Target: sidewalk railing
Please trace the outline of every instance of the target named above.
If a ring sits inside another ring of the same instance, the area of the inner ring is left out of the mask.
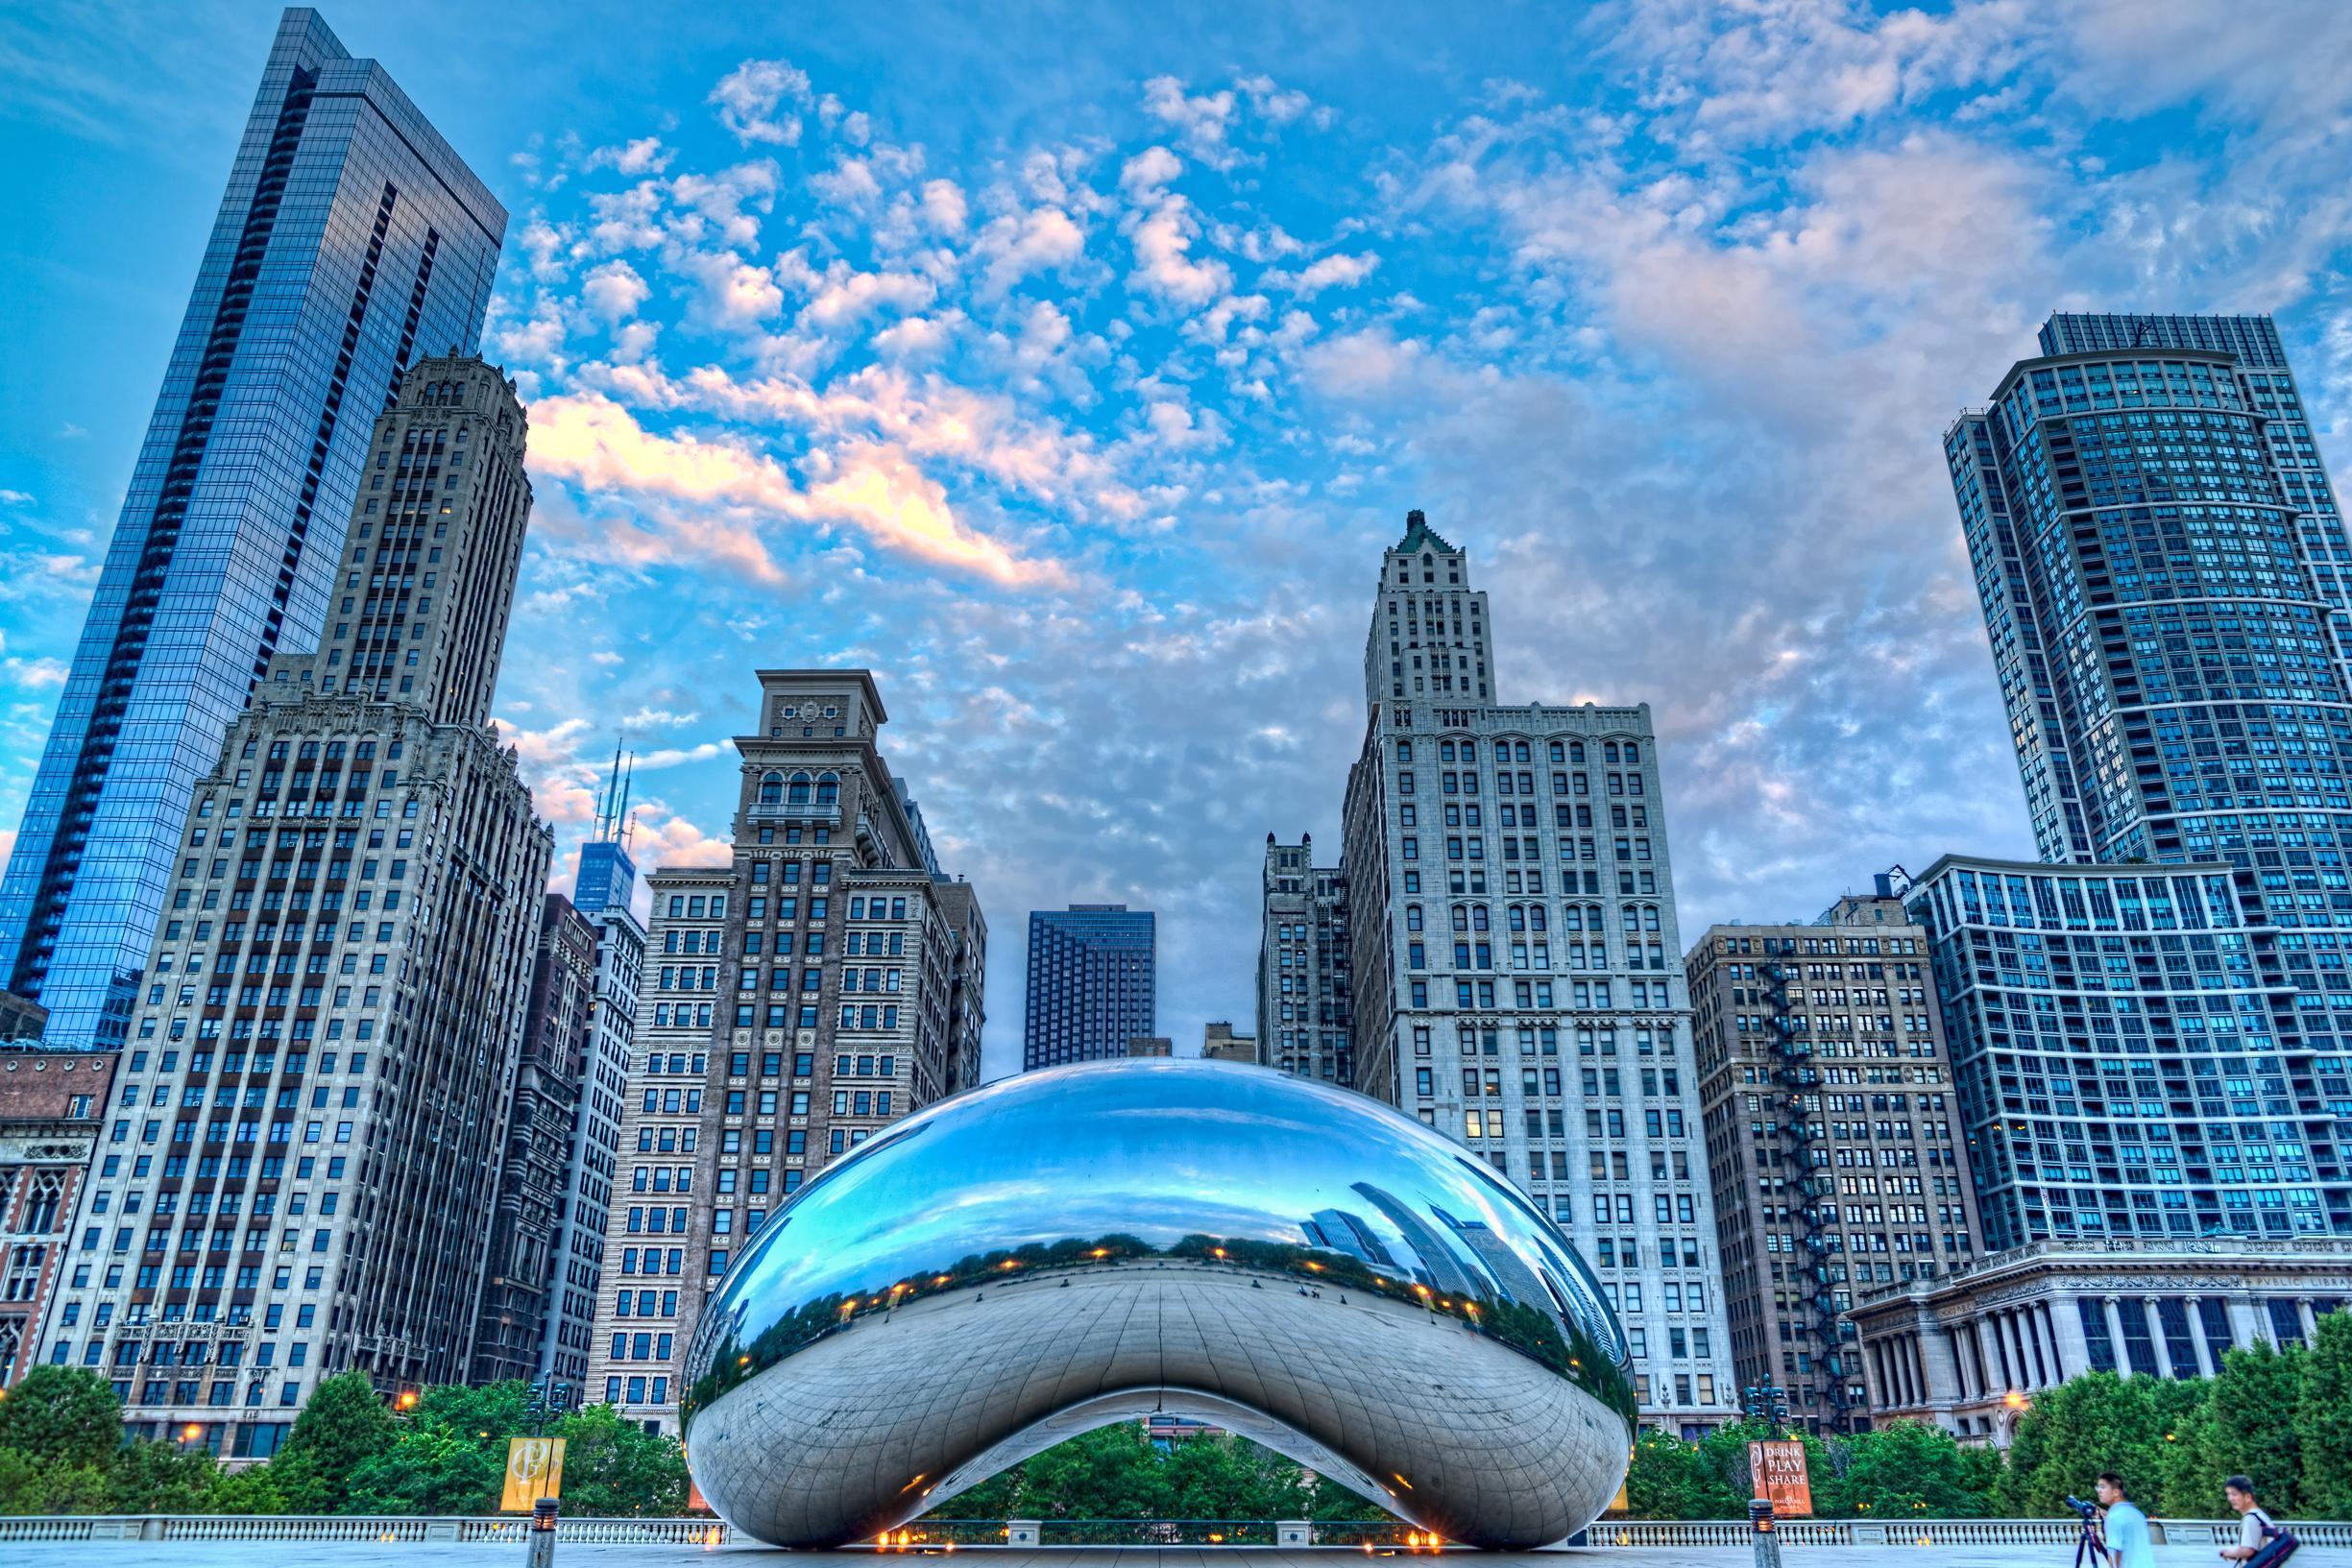
[[[529,1521],[522,1517],[249,1515],[0,1515],[0,1545],[121,1541],[173,1542],[439,1543],[525,1544]],[[1294,1530],[1305,1534],[1304,1544],[1343,1551],[1403,1546],[1410,1527],[1398,1522],[1338,1522],[1307,1526],[1260,1520],[1194,1521],[1048,1520],[1036,1522],[1035,1542],[1041,1548],[1090,1546],[1239,1548],[1295,1544]],[[1845,1520],[1783,1519],[1775,1530],[1785,1547],[1905,1546],[2065,1546],[2073,1543],[2078,1526],[2073,1519],[1862,1519]],[[705,1518],[571,1518],[562,1519],[556,1536],[560,1543],[713,1547],[737,1539],[724,1523]],[[1751,1540],[1748,1524],[1737,1520],[1619,1520],[1597,1521],[1585,1539],[1592,1547],[1744,1548]],[[1006,1521],[932,1519],[906,1526],[904,1546],[915,1550],[946,1546],[983,1550],[1008,1541]],[[2236,1520],[2155,1520],[2160,1543],[2206,1547],[2235,1542],[2240,1527]],[[2313,1548],[2352,1548],[2352,1522],[2291,1520],[2298,1540]]]

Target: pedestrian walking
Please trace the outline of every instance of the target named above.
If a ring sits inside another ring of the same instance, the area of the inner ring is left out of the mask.
[[[2242,1474],[2229,1477],[2224,1484],[2225,1497],[2230,1507],[2239,1514],[2242,1522],[2237,1545],[2222,1548],[2219,1555],[2223,1558],[2247,1564],[2249,1568],[2272,1568],[2292,1554],[2298,1544],[2292,1534],[2277,1525],[2258,1503],[2250,1478]]]

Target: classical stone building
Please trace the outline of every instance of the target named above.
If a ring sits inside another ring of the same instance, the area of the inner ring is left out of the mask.
[[[1366,653],[1368,729],[1345,795],[1343,865],[1348,901],[1351,1038],[1357,1086],[1450,1135],[1530,1194],[1589,1259],[1630,1336],[1644,1414],[1668,1430],[1693,1432],[1736,1415],[1679,942],[1656,744],[1648,709],[1494,703],[1486,597],[1469,587],[1467,558],[1415,513],[1383,561]]]
[[[870,673],[861,669],[761,670],[761,733],[740,737],[740,791],[729,865],[655,870],[645,962],[588,1391],[651,1427],[675,1431],[681,1364],[704,1297],[742,1246],[805,1180],[907,1113],[979,1081],[986,929],[971,886],[940,871],[913,803],[878,748],[885,713]]]
[[[72,1219],[105,1125],[111,1078],[120,1057],[114,1051],[47,1051],[36,1045],[0,1049],[0,1390],[12,1385],[35,1360],[39,1342],[38,1330],[53,1291],[64,1275]]]
[[[470,1382],[487,1383],[537,1375],[559,1269],[558,1235],[590,1049],[595,977],[596,929],[562,894],[545,895],[522,1046],[518,1060],[493,1218],[485,1283]]]
[[[1927,934],[1883,887],[1879,895],[1843,898],[1811,923],[1712,926],[1685,957],[1734,1365],[1741,1387],[1783,1389],[1792,1421],[1815,1432],[1866,1430],[1872,1413],[1853,1325],[1842,1317],[1859,1293],[1879,1286],[1940,1279],[1976,1256],[1970,1178],[1953,1104],[1950,1061],[1930,990]]]
[[[75,1219],[69,1279],[56,1292],[44,1338],[48,1360],[103,1369],[113,1379],[133,1434],[197,1429],[206,1446],[238,1459],[271,1453],[319,1379],[356,1367],[386,1391],[464,1380],[472,1359],[551,839],[488,718],[530,504],[523,411],[504,376],[477,359],[421,359],[375,427],[318,650],[274,657],[211,768],[198,777],[117,1075],[118,1102]]]
[[[2317,1317],[2352,1302],[2352,1242],[2337,1239],[2273,1240],[2216,1237],[2039,1241],[1967,1264],[1941,1280],[1877,1287],[1853,1309],[1874,1409],[1882,1417],[1931,1420],[1968,1440],[2007,1446],[2019,1416],[2039,1391],[2093,1369],[2172,1377],[2212,1376],[2225,1351],[2263,1339],[2278,1345],[2310,1343]]]
[[[1260,1063],[1345,1087],[1354,1086],[1354,1064],[1349,1043],[1350,987],[1346,875],[1337,867],[1315,867],[1311,834],[1295,844],[1280,844],[1269,833],[1261,883],[1262,935],[1257,979],[1257,1035]]]

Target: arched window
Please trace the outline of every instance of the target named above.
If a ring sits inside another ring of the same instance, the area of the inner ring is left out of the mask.
[[[837,803],[839,783],[837,774],[827,772],[818,776],[816,783],[816,804],[820,806],[831,806]]]
[[[804,806],[810,803],[811,776],[804,771],[797,771],[790,776],[788,798],[790,805]]]
[[[1406,906],[1406,929],[1410,931],[1419,931],[1423,929],[1423,914],[1421,905],[1415,904]]]
[[[1451,923],[1453,930],[1465,932],[1468,929],[1468,915],[1467,906],[1461,905],[1451,905]]]
[[[759,788],[759,803],[764,806],[782,805],[784,781],[782,773],[771,771],[763,776]]]

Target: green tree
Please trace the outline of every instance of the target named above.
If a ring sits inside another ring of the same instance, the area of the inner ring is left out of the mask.
[[[1825,1442],[1831,1460],[1830,1475],[1810,1466],[1816,1508],[1826,1516],[1969,1518],[1984,1516],[1991,1509],[1987,1468],[1940,1427],[1903,1420]]]
[[[2149,1503],[2157,1497],[2167,1468],[2164,1457],[2172,1398],[2164,1381],[2150,1376],[2121,1377],[2112,1372],[2091,1371],[2038,1393],[2020,1423],[2017,1444],[2012,1448],[2005,1502],[2026,1516],[2057,1516],[2065,1512],[2064,1498],[2070,1494],[2086,1496],[2097,1474],[2111,1469],[2123,1477],[2133,1494]]]
[[[1196,1519],[1248,1519],[1266,1520],[1307,1517],[1311,1500],[1301,1468],[1269,1449],[1237,1436],[1202,1435],[1177,1441],[1158,1462],[1165,1472],[1172,1494],[1174,1517]]]
[[[527,1385],[518,1379],[479,1387],[445,1386],[424,1389],[412,1408],[394,1418],[393,1441],[362,1460],[352,1472],[346,1511],[439,1514],[489,1513],[496,1510],[500,1498],[509,1437],[531,1430]]]
[[[293,1512],[349,1511],[352,1479],[363,1463],[389,1447],[396,1437],[395,1421],[364,1372],[353,1370],[326,1379],[313,1389],[272,1464],[274,1478]]]
[[[2314,1516],[2332,1519],[2352,1517],[2352,1313],[2339,1309],[2318,1319],[2317,1332],[2304,1366],[2295,1415],[2295,1431],[2302,1466],[2299,1492],[2300,1507]]]
[[[218,1473],[209,1498],[203,1511],[220,1514],[252,1515],[277,1514],[288,1511],[286,1500],[266,1463],[236,1470],[223,1470]]]
[[[45,1462],[22,1449],[0,1447],[0,1515],[25,1515],[100,1512],[105,1504],[107,1484],[106,1471],[95,1465],[78,1465]]]
[[[42,1466],[105,1468],[122,1442],[120,1405],[110,1383],[92,1370],[43,1364],[29,1370],[0,1400],[0,1448],[14,1449]]]
[[[595,1405],[574,1412],[549,1433],[567,1439],[562,1496],[567,1513],[604,1516],[675,1516],[686,1512],[689,1478],[683,1452],[676,1438],[645,1432],[638,1424],[623,1419],[608,1406]]]
[[[116,1455],[107,1474],[105,1508],[113,1513],[192,1513],[207,1511],[217,1480],[217,1465],[210,1452],[200,1446],[183,1448],[176,1442],[135,1439]]]
[[[2210,1419],[2207,1447],[2214,1484],[2212,1496],[2219,1497],[2219,1478],[2240,1471],[2253,1480],[2266,1506],[2284,1513],[2297,1510],[2303,1466],[2297,1423],[2306,1353],[2299,1345],[2280,1350],[2259,1339],[2251,1348],[2228,1350],[2208,1397]],[[2207,1500],[2203,1508],[2209,1512],[2217,1505]]]

